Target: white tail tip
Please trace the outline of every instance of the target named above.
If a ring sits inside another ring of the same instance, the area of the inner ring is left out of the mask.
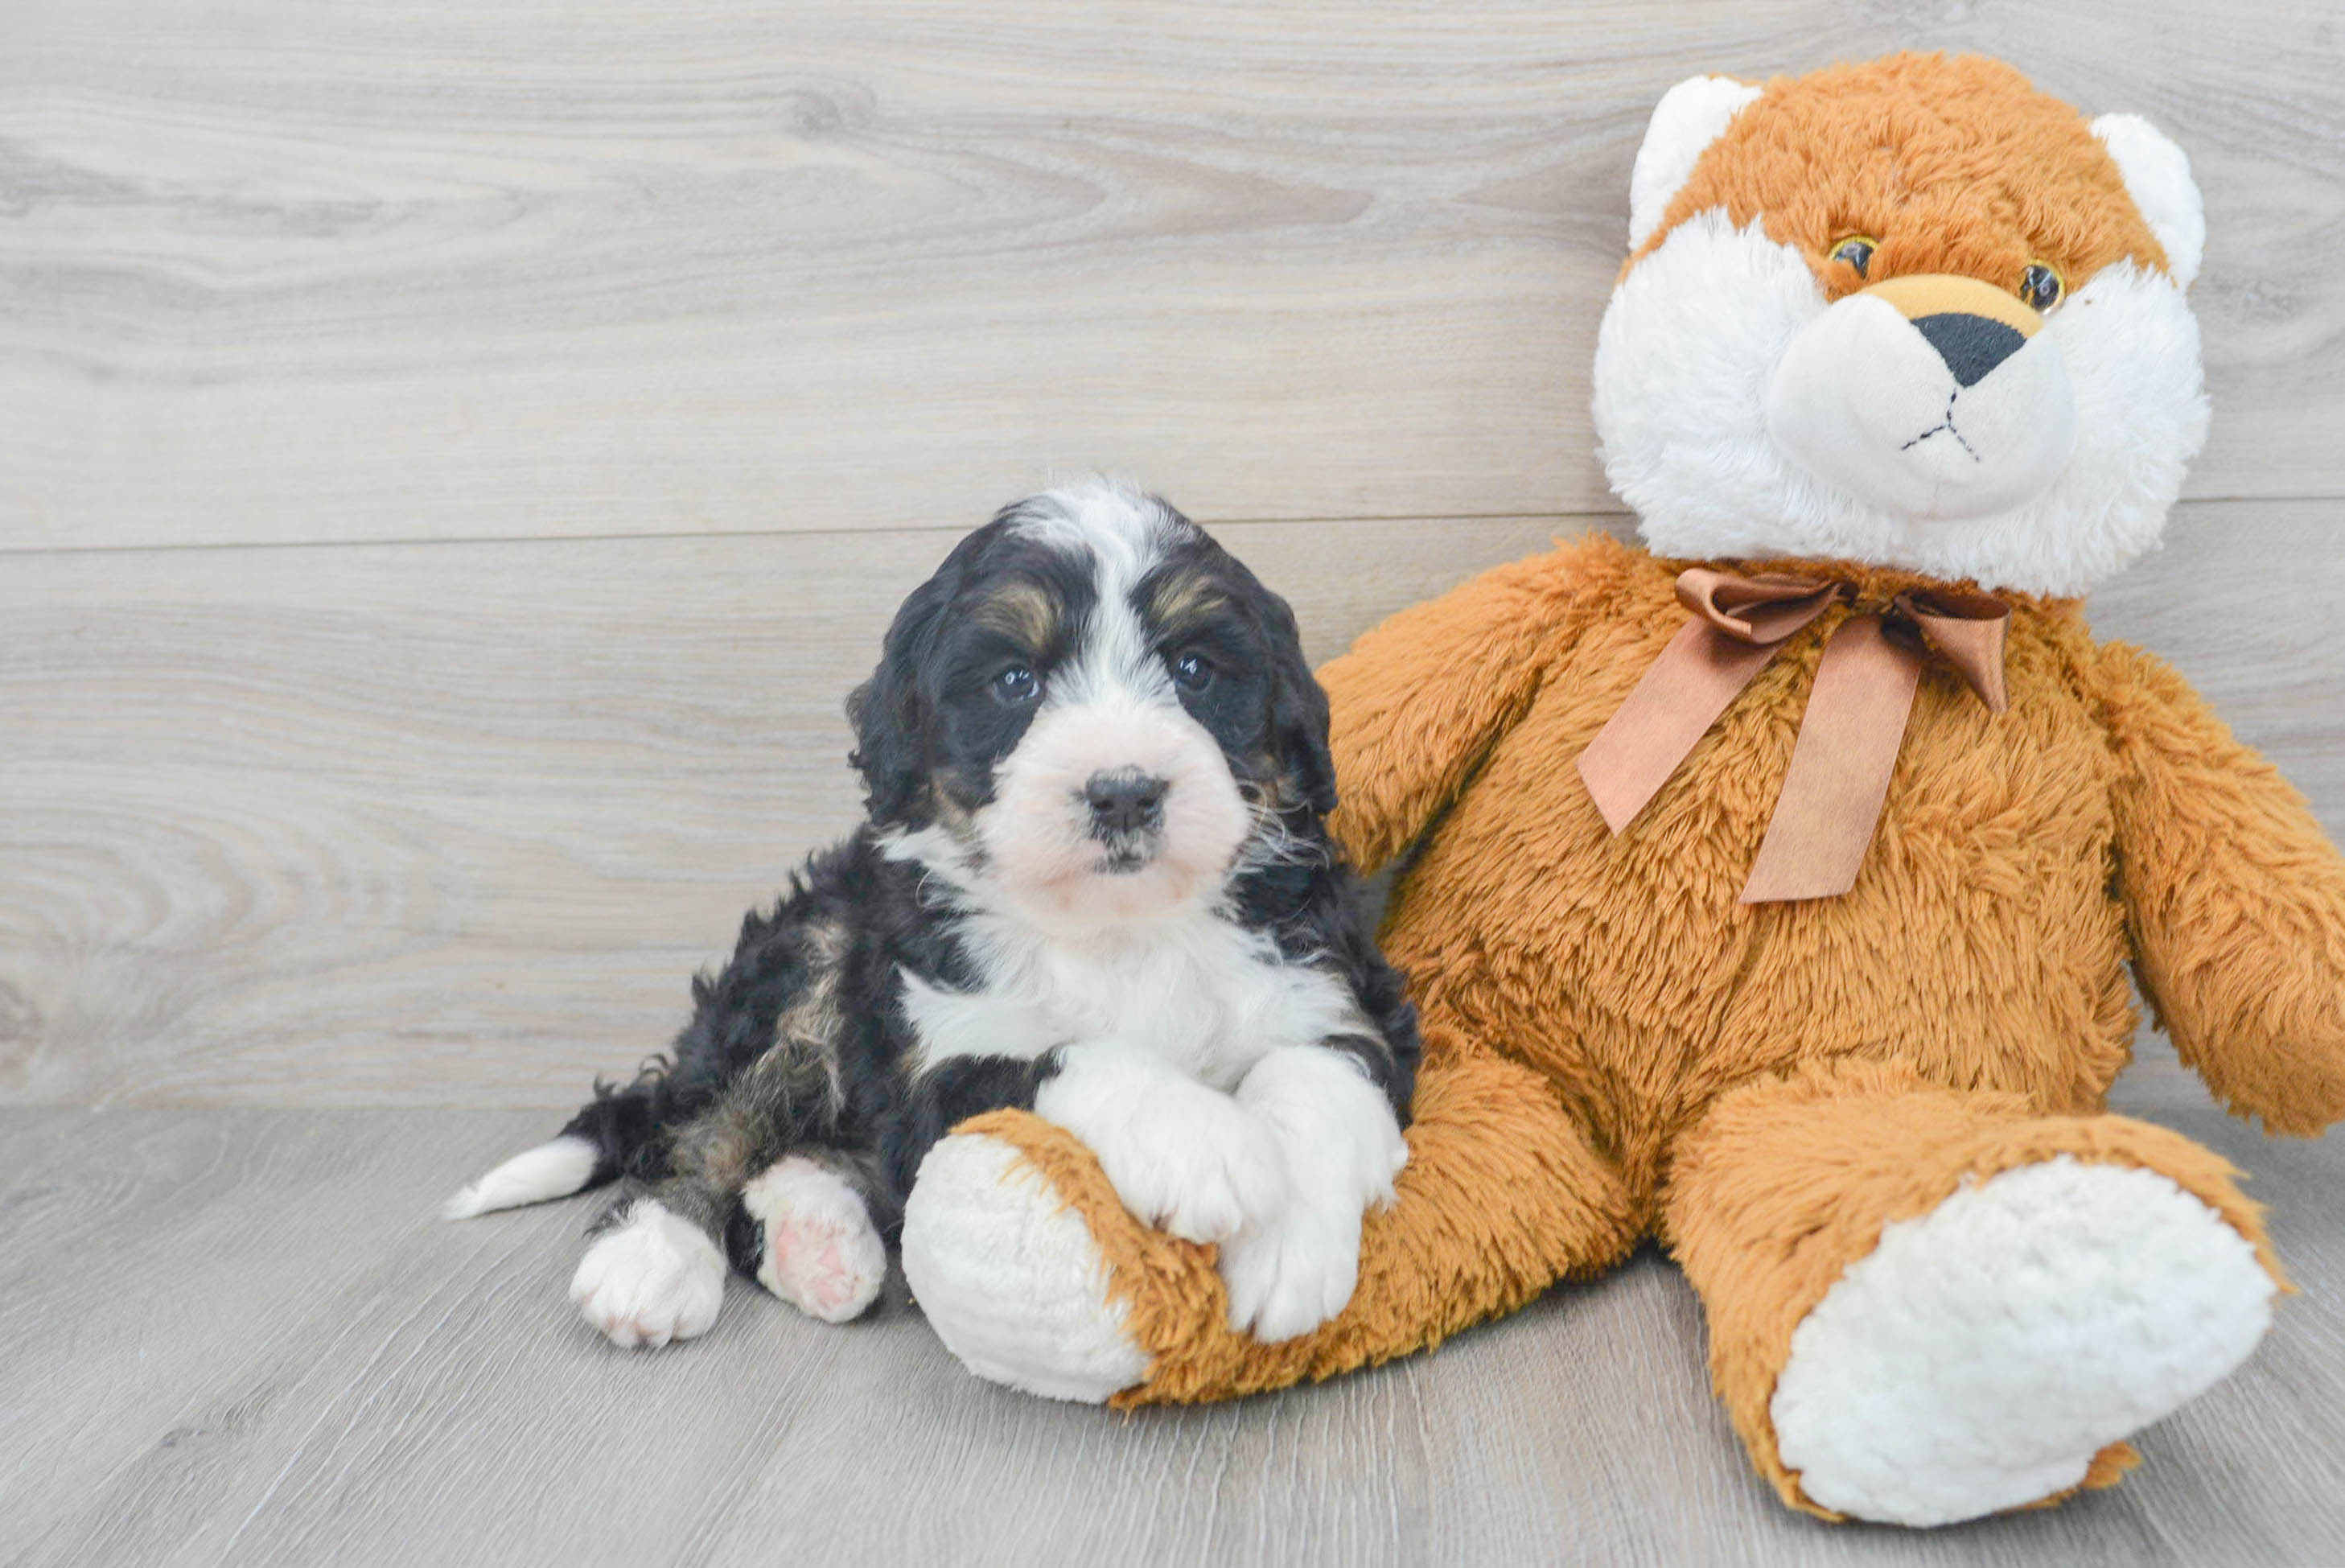
[[[455,1220],[573,1195],[587,1186],[596,1166],[596,1146],[583,1137],[565,1135],[512,1157],[450,1197],[440,1208],[442,1218]]]

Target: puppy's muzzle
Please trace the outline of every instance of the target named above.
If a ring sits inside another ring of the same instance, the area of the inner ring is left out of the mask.
[[[1121,844],[1162,829],[1169,781],[1134,768],[1093,773],[1081,792],[1090,810],[1091,836],[1106,843]]]

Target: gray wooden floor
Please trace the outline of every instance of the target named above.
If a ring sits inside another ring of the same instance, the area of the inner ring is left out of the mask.
[[[963,1376],[907,1308],[832,1331],[745,1293],[709,1341],[640,1358],[596,1343],[562,1300],[586,1204],[446,1227],[427,1216],[455,1181],[553,1125],[592,1073],[623,1071],[675,1027],[685,977],[855,805],[839,707],[897,601],[969,524],[1061,467],[1129,472],[1201,516],[1290,598],[1319,658],[1388,613],[1562,534],[1624,526],[1593,454],[1587,369],[1624,237],[1629,164],[1653,99],[1695,70],[1761,76],[1909,46],[1998,52],[2089,109],[2147,112],[2188,148],[2208,203],[2201,319],[2216,423],[2160,553],[2096,596],[2096,625],[2169,656],[2345,834],[2345,34],[2331,1],[1335,0],[1329,4],[694,0],[7,0],[0,5],[0,1563],[1049,1561],[2345,1563],[2345,1145],[2273,1143],[2226,1120],[2155,1046],[2120,1098],[2225,1150],[2251,1174],[2304,1292],[2241,1376],[2148,1435],[2135,1481],[2061,1510],[1924,1536],[1793,1519],[1751,1480],[1704,1384],[1694,1302],[1658,1258],[1380,1372],[1223,1409],[1118,1417],[1012,1397]]]
[[[816,1325],[736,1282],[726,1316],[708,1339],[660,1354],[614,1351],[575,1319],[562,1292],[590,1206],[581,1201],[452,1227],[429,1217],[450,1178],[543,1132],[546,1115],[506,1110],[18,1109],[0,1116],[0,1562],[39,1563],[1240,1562],[1272,1563],[2333,1563],[2345,1561],[2345,1138],[2270,1143],[2222,1116],[2170,1059],[2153,1053],[2127,1076],[2120,1104],[2215,1144],[2248,1170],[2305,1289],[2244,1372],[2142,1439],[2147,1464],[2121,1488],[2052,1510],[1926,1533],[1822,1525],[1786,1513],[1751,1473],[1705,1384],[1697,1306],[1675,1268],[1650,1253],[1592,1288],[1563,1288],[1524,1313],[1381,1370],[1227,1407],[1122,1415],[1015,1396],[965,1376],[895,1293],[874,1319],[844,1329]]]

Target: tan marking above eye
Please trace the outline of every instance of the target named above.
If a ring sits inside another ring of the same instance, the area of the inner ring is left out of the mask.
[[[1037,584],[1015,580],[994,590],[976,607],[973,617],[979,625],[1000,633],[1026,647],[1038,652],[1050,647],[1057,626],[1058,612],[1054,598]]]
[[[1199,574],[1183,573],[1170,576],[1156,585],[1150,601],[1150,616],[1161,628],[1186,628],[1209,619],[1224,608],[1227,600],[1210,578]]]

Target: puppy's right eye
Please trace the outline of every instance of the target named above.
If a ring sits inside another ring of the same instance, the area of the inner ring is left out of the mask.
[[[1018,665],[1008,667],[996,676],[991,683],[991,689],[996,698],[1006,705],[1016,706],[1030,701],[1040,691],[1040,683],[1033,672],[1025,666]]]

